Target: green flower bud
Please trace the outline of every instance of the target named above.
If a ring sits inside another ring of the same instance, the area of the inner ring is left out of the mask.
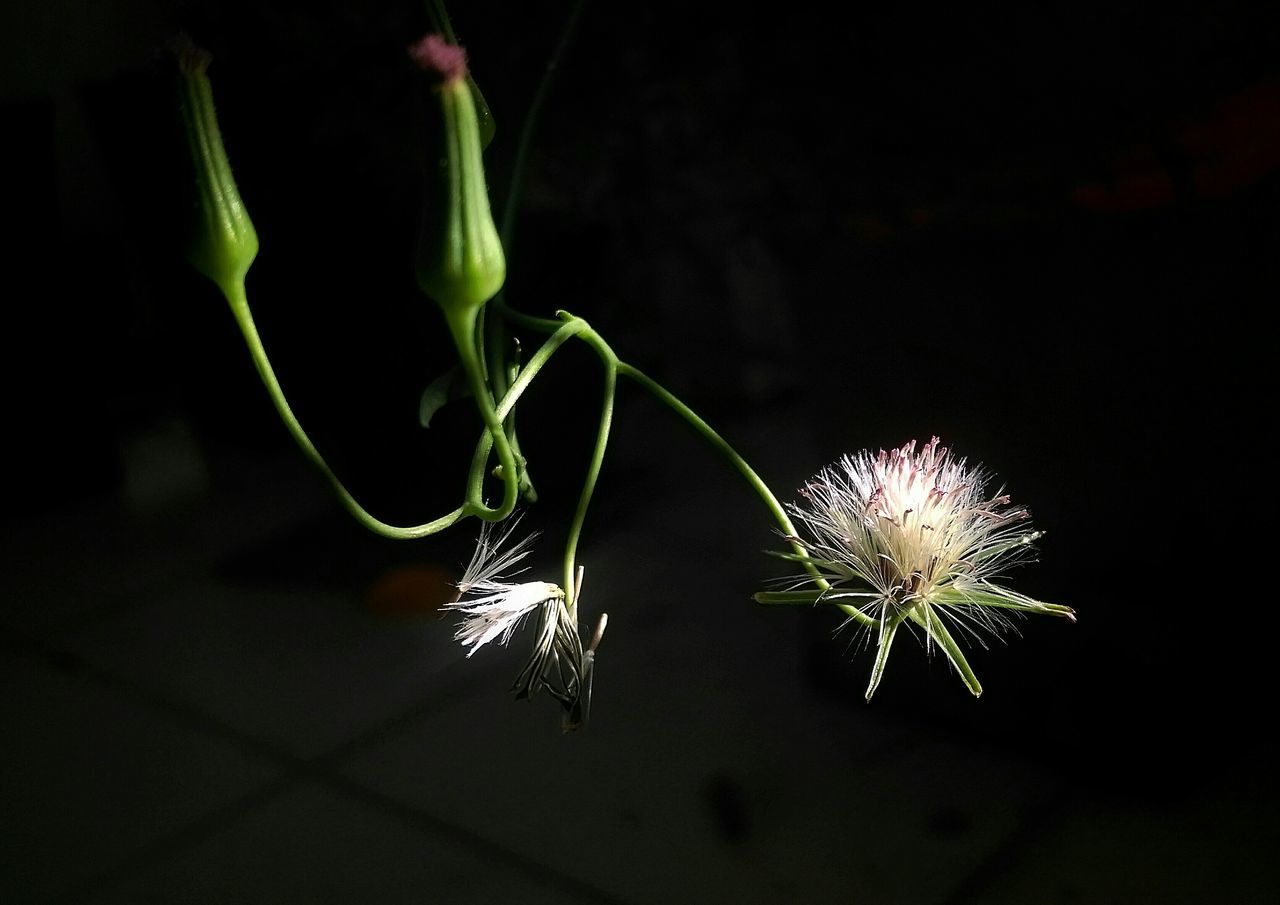
[[[246,275],[259,249],[258,237],[240,196],[223,146],[207,72],[211,56],[183,38],[173,46],[181,75],[181,112],[192,160],[198,196],[198,208],[194,233],[187,251],[188,260],[203,274],[217,284],[228,298],[240,292]]]
[[[426,215],[419,251],[417,273],[419,286],[452,318],[475,313],[502,288],[507,268],[501,242],[490,210],[482,158],[482,146],[475,103],[466,75],[465,51],[431,34],[410,48],[410,56],[417,65],[436,80],[432,90],[441,115],[438,163],[432,175],[436,182]]]

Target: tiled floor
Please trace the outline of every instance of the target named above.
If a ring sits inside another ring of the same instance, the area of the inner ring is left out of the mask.
[[[212,813],[227,808],[280,776],[278,766],[218,733],[191,726],[128,691],[112,687],[109,677],[83,674],[76,663],[49,652],[42,656],[20,655],[7,657],[4,664],[3,835],[4,856],[0,884],[10,902],[45,902],[112,874],[118,865],[164,842]]]
[[[7,903],[606,903],[729,902],[1016,903],[1262,901],[1277,889],[1276,872],[1258,833],[1276,796],[1267,751],[1248,752],[1240,771],[1163,813],[1089,792],[1049,766],[952,738],[936,726],[906,723],[817,694],[805,670],[798,614],[751,607],[746,598],[761,572],[738,527],[757,523],[755,505],[719,476],[693,483],[673,468],[674,496],[659,510],[626,486],[608,486],[582,552],[591,604],[612,614],[598,667],[594,722],[583,733],[563,736],[550,703],[514,704],[506,692],[520,654],[489,650],[465,660],[446,621],[379,618],[361,606],[360,588],[348,582],[250,579],[226,563],[264,548],[292,550],[304,569],[343,552],[314,538],[346,537],[346,522],[291,456],[237,493],[209,493],[170,511],[132,512],[125,501],[98,503],[31,524],[8,545],[3,613],[4,745],[0,752],[0,901]]]
[[[490,847],[451,834],[447,828],[425,827],[326,784],[309,782],[285,789],[263,801],[238,820],[210,832],[175,856],[127,878],[122,884],[84,899],[94,903],[151,903],[264,902],[352,903],[471,902],[586,903],[599,900],[570,881],[537,870],[535,865],[511,864],[494,858]]]

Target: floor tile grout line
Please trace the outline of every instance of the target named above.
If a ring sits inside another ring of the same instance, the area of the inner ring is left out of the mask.
[[[988,856],[980,861],[938,905],[969,905],[1014,867],[1032,844],[1044,836],[1046,832],[1062,819],[1071,798],[1071,783],[1061,781],[1049,792],[1033,799],[1022,809],[1021,818],[1002,843],[994,847]]]
[[[124,591],[112,591],[105,594],[106,602],[82,615],[67,616],[29,637],[38,642],[52,642],[84,629],[100,625],[120,616],[135,612],[162,595],[206,582],[223,583],[216,571],[217,563],[244,550],[253,549],[258,542],[238,539],[221,544],[211,552],[207,551],[186,566],[174,566],[155,575]]]
[[[72,905],[90,896],[119,888],[131,877],[152,867],[163,863],[196,846],[222,829],[232,825],[282,793],[300,784],[302,777],[293,775],[281,775],[230,803],[198,817],[106,869],[81,881],[70,890],[46,901],[46,905]]]
[[[167,713],[183,722],[213,733],[281,766],[321,776],[336,761],[349,757],[425,715],[440,711],[458,701],[478,696],[481,692],[469,694],[464,690],[478,686],[471,680],[457,677],[443,687],[425,693],[421,699],[329,748],[313,755],[294,754],[252,734],[231,726],[197,705],[186,703],[98,664],[52,639],[32,639],[12,638],[11,642],[14,654],[38,657],[58,671],[88,677],[102,687],[126,693],[137,702]],[[436,678],[442,678],[455,670],[445,669]]]
[[[102,604],[82,614],[64,617],[37,634],[33,639],[41,643],[51,643],[85,629],[90,629],[137,611],[151,601],[153,595],[181,587],[181,582],[199,578],[199,572],[179,577],[172,576],[145,585],[128,593],[110,593]]]
[[[501,861],[539,879],[543,882],[585,897],[587,901],[604,905],[632,905],[632,903],[575,876],[567,874],[513,850],[466,827],[447,821],[344,776],[335,775],[332,783],[349,795],[371,804],[380,805],[381,809],[411,824],[465,844],[471,849]]]
[[[41,642],[36,651],[54,669],[70,671],[181,723],[230,742],[282,769],[282,775],[246,795],[175,830],[120,864],[83,881],[73,891],[51,900],[49,905],[61,905],[124,882],[128,874],[160,863],[199,843],[284,790],[308,780],[359,799],[392,816],[452,840],[560,888],[590,896],[592,901],[615,905],[628,903],[574,876],[557,871],[466,828],[367,787],[336,771],[331,762],[354,753],[380,736],[388,724],[407,723],[417,715],[431,712],[444,701],[436,694],[430,704],[421,703],[328,752],[309,758],[295,755],[227,725],[195,706],[182,703],[115,674],[69,651]]]
[[[341,511],[327,501],[323,506],[303,507],[299,512],[264,530],[261,535],[253,534],[247,538],[241,535],[225,539],[211,546],[207,542],[191,543],[190,548],[176,551],[188,565],[167,567],[131,588],[106,593],[107,603],[90,611],[86,616],[70,616],[58,619],[52,625],[25,637],[38,642],[53,640],[87,624],[92,625],[130,611],[156,595],[203,580],[216,579],[211,570],[219,560],[255,546],[281,533],[286,533],[312,521]],[[239,508],[229,501],[216,518],[234,518]],[[123,499],[115,499],[114,504],[117,509],[123,505]],[[78,589],[88,593],[93,590],[87,587]],[[119,517],[120,512],[110,514]]]
[[[476,682],[457,678],[441,689],[436,689],[424,695],[422,699],[386,718],[376,725],[357,733],[350,738],[312,757],[305,759],[308,766],[323,773],[333,770],[334,775],[341,775],[339,762],[349,758],[404,729],[422,717],[441,712],[456,703],[480,696],[480,692],[466,693],[465,689],[478,687]]]
[[[211,562],[199,562],[192,566],[174,567],[123,591],[104,592],[102,603],[82,613],[63,616],[39,631],[27,636],[36,643],[52,643],[86,629],[90,629],[137,611],[154,602],[159,596],[210,580],[216,580],[209,570]]]

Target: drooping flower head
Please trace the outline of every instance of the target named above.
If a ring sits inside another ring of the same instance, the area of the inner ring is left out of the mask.
[[[982,642],[978,629],[996,630],[1008,624],[1010,613],[1029,612],[1074,617],[1070,608],[1040,602],[994,583],[1010,565],[1028,557],[1040,533],[1030,529],[1028,512],[1000,490],[991,494],[989,474],[954,457],[936,436],[918,450],[915,440],[893,450],[847,456],[819,473],[800,490],[804,502],[789,507],[803,536],[793,538],[807,552],[787,557],[803,562],[813,570],[800,583],[815,581],[825,586],[814,602],[844,603],[852,620],[874,627],[877,634],[878,658],[867,693],[869,699],[879,681],[894,631],[906,620],[925,630],[927,646],[940,645],[976,694],[982,692],[947,627],[947,623]]]
[[[586,720],[589,709],[595,653],[608,616],[602,614],[591,643],[584,647],[579,634],[576,599],[570,602],[561,586],[545,582],[510,583],[504,576],[527,556],[534,534],[502,551],[518,520],[514,521],[494,540],[489,522],[483,525],[474,554],[457,586],[460,598],[444,607],[464,614],[454,637],[468,648],[468,658],[491,640],[506,645],[525,617],[538,613],[531,651],[512,688],[517,699],[527,698],[543,688],[563,707],[565,731],[579,728]],[[579,568],[575,588],[575,597],[580,596],[583,569]]]

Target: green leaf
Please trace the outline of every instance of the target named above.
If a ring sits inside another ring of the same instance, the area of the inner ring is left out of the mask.
[[[470,395],[470,389],[461,365],[455,365],[446,372],[433,380],[425,389],[420,400],[419,411],[419,422],[423,428],[429,428],[433,416],[448,402]]]

